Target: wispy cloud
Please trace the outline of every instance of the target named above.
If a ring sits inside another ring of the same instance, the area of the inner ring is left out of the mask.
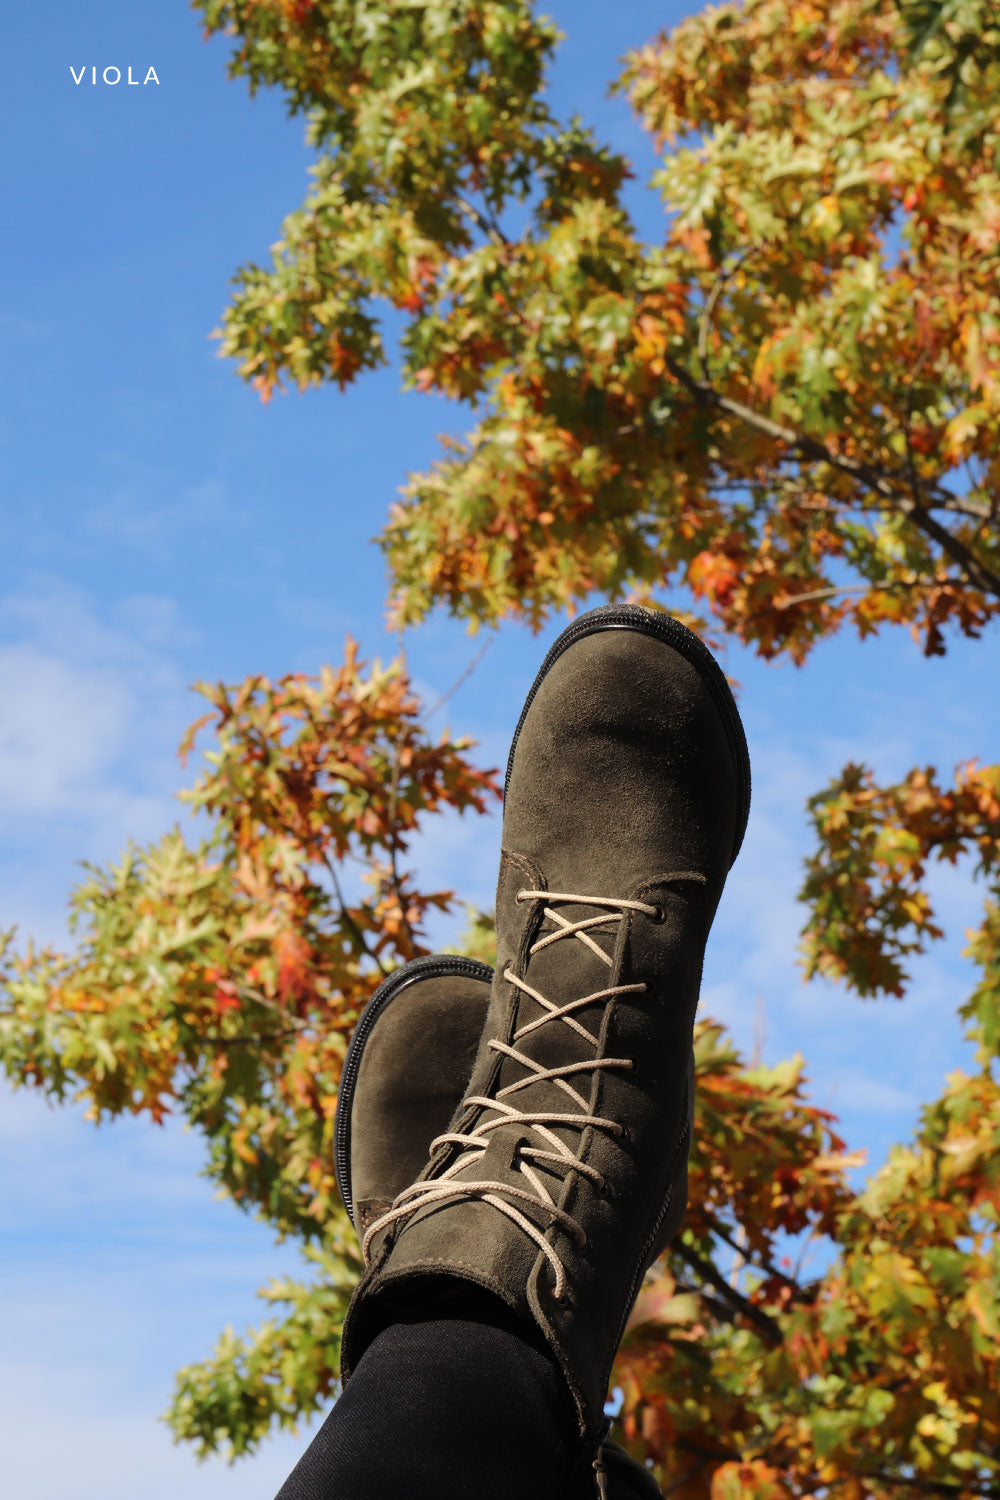
[[[175,555],[190,547],[193,539],[214,535],[223,526],[237,527],[245,520],[234,506],[224,485],[217,479],[205,479],[173,487],[163,494],[163,482],[143,466],[136,468],[122,459],[113,466],[127,471],[112,484],[100,500],[88,508],[85,519],[85,531],[92,540],[114,540],[115,550],[153,556],[162,564],[165,552]]]
[[[308,1427],[297,1437],[285,1434],[271,1440],[256,1457],[230,1467],[219,1457],[196,1465],[190,1448],[174,1444],[168,1429],[156,1416],[169,1400],[169,1383],[136,1382],[133,1373],[149,1360],[142,1342],[155,1301],[148,1284],[125,1299],[112,1295],[93,1306],[99,1317],[89,1328],[74,1327],[72,1302],[54,1302],[62,1317],[57,1338],[34,1337],[32,1353],[6,1365],[0,1376],[0,1397],[5,1419],[0,1431],[0,1466],[8,1493],[37,1500],[136,1500],[174,1500],[181,1493],[190,1500],[265,1500],[277,1491],[309,1440]],[[38,1296],[52,1298],[49,1284],[36,1288]],[[127,1320],[133,1320],[134,1336],[124,1338]],[[78,1339],[67,1340],[67,1326]]]
[[[309,1438],[277,1437],[256,1458],[230,1469],[219,1459],[196,1465],[190,1447],[176,1447],[157,1416],[168,1404],[175,1370],[208,1356],[225,1325],[254,1326],[269,1316],[255,1289],[281,1273],[310,1277],[292,1246],[275,1246],[271,1231],[215,1199],[213,1186],[197,1175],[202,1159],[201,1143],[174,1122],[159,1130],[130,1119],[95,1129],[82,1123],[79,1108],[50,1109],[38,1095],[0,1093],[0,1134],[5,1142],[3,1260],[0,1295],[3,1359],[0,1363],[0,1470],[10,1493],[42,1500],[133,1500],[139,1490],[150,1500],[173,1500],[179,1490],[194,1497],[229,1496],[252,1500],[275,1493]],[[13,1204],[23,1215],[16,1223],[7,1218]]]

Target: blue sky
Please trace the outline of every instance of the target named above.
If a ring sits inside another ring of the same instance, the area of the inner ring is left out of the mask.
[[[315,669],[355,634],[368,655],[394,652],[383,628],[384,570],[371,542],[399,483],[434,456],[438,431],[468,426],[468,416],[433,398],[400,395],[394,369],[368,377],[352,391],[280,397],[263,409],[209,342],[238,264],[266,257],[284,215],[302,200],[309,156],[279,100],[224,81],[225,44],[202,44],[197,20],[180,0],[97,0],[88,7],[60,0],[10,13],[2,66],[7,221],[0,288],[2,535],[0,578],[0,924],[58,942],[79,861],[113,859],[128,838],[154,839],[178,817],[176,740],[197,709],[192,680]],[[298,1261],[199,1179],[200,1145],[178,1129],[126,1122],[94,1131],[80,1115],[0,1085],[0,1468],[12,1493],[48,1500],[151,1500],[266,1497],[276,1490],[305,1439],[283,1437],[237,1468],[196,1464],[158,1422],[178,1366],[205,1356],[223,1326],[258,1320],[254,1289]],[[840,1112],[849,1142],[878,1162],[962,1058],[954,1007],[969,985],[961,930],[975,920],[977,899],[962,871],[937,873],[934,886],[949,938],[919,967],[907,1002],[864,1005],[827,986],[804,986],[795,965],[805,797],[851,756],[892,777],[912,764],[995,757],[1000,710],[982,690],[986,645],[959,643],[947,660],[926,662],[902,634],[862,646],[846,639],[822,646],[802,673],[731,652],[754,762],[755,798],[745,850],[729,884],[706,965],[703,1009],[724,1019],[747,1049],[762,1026],[764,1059],[804,1052],[817,1099]],[[672,4],[563,0],[549,8],[570,34],[552,80],[556,107],[582,113],[640,164],[633,200],[646,232],[655,234],[659,211],[640,181],[654,161],[622,101],[603,98],[617,56],[684,12]],[[539,638],[509,626],[445,711],[455,731],[476,735],[485,761],[501,766],[522,699],[559,620]],[[453,819],[417,842],[421,873],[489,905],[495,873],[497,827]],[[449,687],[476,649],[461,626],[437,617],[407,640],[413,672],[429,699]],[[157,68],[159,87],[74,85],[69,67]]]

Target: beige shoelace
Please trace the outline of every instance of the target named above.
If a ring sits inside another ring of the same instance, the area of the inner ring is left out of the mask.
[[[491,1050],[511,1058],[526,1069],[525,1076],[499,1090],[495,1096],[470,1096],[464,1103],[492,1110],[470,1132],[446,1132],[431,1143],[430,1154],[446,1142],[464,1147],[455,1160],[438,1178],[413,1184],[399,1193],[390,1210],[370,1224],[361,1247],[367,1264],[372,1237],[385,1227],[430,1205],[476,1196],[491,1204],[528,1234],[551,1264],[555,1280],[553,1295],[561,1299],[566,1279],[562,1261],[539,1227],[516,1206],[518,1200],[530,1205],[548,1219],[547,1229],[559,1222],[584,1249],[587,1237],[578,1222],[559,1206],[532,1163],[546,1162],[588,1176],[600,1190],[604,1183],[599,1170],[580,1160],[550,1127],[600,1128],[620,1137],[624,1132],[619,1122],[591,1114],[587,1099],[569,1081],[574,1075],[609,1069],[631,1070],[632,1059],[600,1057],[545,1069],[515,1045],[536,1029],[554,1023],[566,1025],[597,1049],[600,1041],[572,1013],[594,1003],[646,991],[646,983],[611,986],[558,1005],[506,968],[503,977],[539,1005],[545,1013],[516,1030],[512,1046],[494,1039],[487,1044]],[[557,929],[539,938],[529,949],[529,957],[554,943],[567,939],[580,941],[609,969],[614,959],[590,936],[595,929],[621,922],[628,910],[659,920],[661,908],[641,901],[522,889],[515,899],[544,901],[544,914]],[[486,1153],[490,1131],[515,1122],[526,1127],[540,1144],[520,1146],[517,1163],[527,1187],[495,1180],[451,1180],[480,1161]],[[553,1082],[579,1108],[570,1114],[550,1111],[522,1112],[505,1098],[543,1080]],[[556,908],[569,905],[606,908],[601,914],[570,922]]]

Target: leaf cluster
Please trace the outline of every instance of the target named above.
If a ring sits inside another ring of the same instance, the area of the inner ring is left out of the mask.
[[[925,879],[929,860],[955,864],[962,855],[975,855],[975,873],[985,878],[995,903],[1000,875],[1000,766],[979,767],[974,761],[958,769],[953,787],[942,791],[933,768],[911,770],[899,785],[879,786],[870,770],[852,763],[827,787],[810,798],[809,807],[818,842],[817,852],[810,858],[801,896],[811,910],[805,934],[805,973],[843,979],[864,998],[882,994],[903,996],[906,981],[905,958],[924,951],[928,940],[940,937]],[[987,959],[986,936],[981,932],[974,940],[976,954]],[[994,1043],[996,1023],[985,1012],[980,1020]]]
[[[283,88],[293,109],[308,110],[320,158],[307,204],[287,221],[272,270],[245,268],[224,325],[224,348],[266,395],[285,374],[302,386],[332,378],[342,385],[385,357],[374,309],[380,300],[404,312],[403,378],[469,405],[477,425],[405,488],[383,534],[398,621],[416,621],[438,602],[475,623],[522,615],[534,623],[592,593],[693,591],[728,629],[764,653],[803,660],[816,640],[850,623],[864,636],[888,624],[908,623],[931,654],[943,651],[948,627],[975,636],[998,609],[997,456],[1000,443],[1000,306],[995,269],[1000,138],[992,105],[1000,75],[988,7],[976,0],[939,4],[756,0],[699,13],[630,57],[620,85],[666,153],[656,181],[667,209],[662,242],[642,243],[621,203],[627,164],[579,124],[550,117],[542,88],[556,34],[525,5],[444,3],[362,8],[321,0],[314,4],[201,4],[210,29],[232,28],[238,39],[232,70]]]
[[[296,676],[200,688],[213,707],[186,736],[184,751],[208,722],[215,731],[205,768],[187,795],[211,831],[196,845],[175,830],[149,849],[130,849],[116,867],[90,870],[72,898],[78,946],[69,956],[3,945],[0,1063],[10,1079],[83,1104],[94,1121],[123,1114],[180,1115],[206,1139],[209,1175],[234,1202],[263,1216],[279,1232],[312,1241],[339,1212],[330,1153],[336,1090],[350,1030],[377,982],[397,964],[424,951],[423,926],[429,912],[450,909],[452,892],[424,889],[401,863],[414,830],[446,809],[482,811],[498,796],[494,773],[475,769],[466,757],[470,742],[427,735],[402,665],[365,667],[349,640],[344,664],[314,680]]]

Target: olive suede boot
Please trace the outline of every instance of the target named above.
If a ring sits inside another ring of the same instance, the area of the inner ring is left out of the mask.
[[[488,1007],[493,970],[484,963],[458,955],[435,955],[411,960],[392,973],[375,991],[358,1021],[348,1049],[338,1090],[334,1139],[334,1163],[338,1189],[360,1240],[371,1222],[390,1208],[397,1194],[416,1180],[427,1163],[431,1141],[446,1129],[465,1092],[472,1071]]]
[[[610,1367],[646,1270],[678,1230],[684,1212],[693,1102],[692,1034],[705,944],[728,871],[742,842],[749,806],[749,763],[740,719],[722,672],[702,643],[677,621],[637,606],[608,606],[580,617],[555,643],[536,678],[515,733],[508,767],[497,906],[499,956],[485,1025],[466,1095],[421,1177],[367,1226],[362,1244],[369,1267],[353,1297],[342,1335],[342,1375],[345,1380],[399,1297],[405,1300],[458,1277],[491,1291],[539,1329],[567,1379],[583,1440],[599,1443]]]
[[[360,1240],[373,1220],[390,1209],[397,1194],[411,1185],[426,1166],[435,1138],[446,1129],[466,1091],[489,1004],[493,970],[481,962],[457,955],[434,955],[407,962],[379,986],[364,1009],[349,1045],[338,1093],[335,1126],[335,1169],[339,1191]],[[653,1500],[660,1494],[650,1474],[619,1445],[606,1439],[599,1454],[606,1476],[608,1500]],[[565,1499],[587,1491],[593,1460],[583,1453]]]

